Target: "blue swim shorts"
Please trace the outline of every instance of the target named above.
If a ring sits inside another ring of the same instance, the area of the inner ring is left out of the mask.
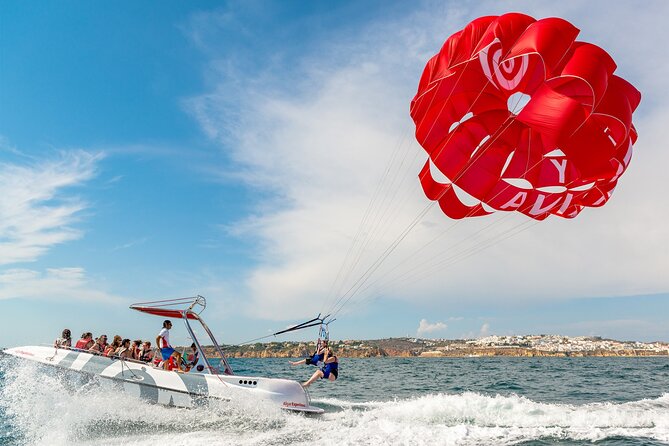
[[[161,353],[163,361],[167,360],[172,354],[175,350],[173,348],[169,347],[164,347],[166,348],[161,348]]]

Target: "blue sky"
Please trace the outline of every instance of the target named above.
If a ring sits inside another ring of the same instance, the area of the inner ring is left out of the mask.
[[[453,224],[437,212],[430,212],[363,289],[344,304],[333,327],[333,338],[360,338],[413,335],[452,338],[488,334],[535,333],[590,334],[629,339],[669,339],[669,232],[665,224],[669,211],[663,174],[669,155],[662,149],[669,111],[662,74],[669,71],[666,47],[656,44],[669,38],[669,30],[660,21],[669,11],[664,1],[648,2],[642,10],[632,3],[582,2],[554,5],[550,2],[208,2],[117,3],[11,1],[0,4],[0,312],[5,315],[0,345],[49,342],[61,329],[154,338],[161,321],[128,311],[131,302],[203,294],[210,303],[206,319],[222,342],[241,342],[330,309],[426,203],[416,179],[422,154],[413,140],[408,105],[425,62],[448,36],[477,16],[517,10],[538,17],[561,15],[582,29],[580,39],[601,45],[614,56],[620,74],[641,89],[645,99],[634,118],[640,137],[632,163],[607,207],[585,212],[573,221],[547,221],[453,264],[429,261],[467,241],[487,222],[467,220],[420,252],[418,248]],[[398,167],[398,186],[383,204],[384,227],[368,228],[369,242],[357,263],[345,260],[367,206],[388,165]],[[494,232],[524,221],[513,216],[495,221]],[[403,166],[388,164],[395,148],[408,160]],[[342,265],[352,268],[349,274],[336,275]],[[423,274],[410,273],[427,264]]]

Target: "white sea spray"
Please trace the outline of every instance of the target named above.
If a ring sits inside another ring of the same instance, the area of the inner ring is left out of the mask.
[[[100,445],[119,444],[142,445],[169,444],[192,445],[293,445],[336,442],[341,445],[373,444],[378,445],[505,445],[546,438],[591,442],[613,437],[645,438],[660,442],[669,442],[669,392],[659,397],[621,403],[603,402],[576,404],[538,402],[522,396],[484,394],[475,392],[433,393],[390,401],[371,401],[357,402],[339,398],[317,398],[314,403],[327,409],[327,414],[317,417],[291,414],[249,399],[232,403],[215,400],[204,406],[193,409],[172,408],[146,403],[122,392],[111,382],[60,371],[25,361],[15,362],[0,361],[4,374],[0,399],[0,404],[20,433],[24,444],[49,445]]]

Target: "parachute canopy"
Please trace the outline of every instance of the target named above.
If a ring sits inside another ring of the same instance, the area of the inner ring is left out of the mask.
[[[428,61],[420,80],[417,93],[411,103],[410,113],[416,125],[416,139],[429,155],[419,179],[427,198],[438,202],[445,214],[452,218],[486,215],[495,211],[517,211],[540,221],[550,215],[573,218],[585,207],[600,207],[608,201],[620,177],[628,167],[637,133],[632,123],[632,114],[640,102],[641,93],[625,80],[615,75],[616,64],[604,50],[592,44],[576,41],[579,30],[565,20],[558,18],[534,19],[518,12],[499,16],[480,17],[447,39],[440,51]]]

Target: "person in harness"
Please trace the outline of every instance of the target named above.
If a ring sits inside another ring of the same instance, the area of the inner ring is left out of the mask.
[[[308,365],[321,366],[323,363],[325,352],[327,348],[327,340],[323,340],[319,339],[317,343],[316,351],[309,357],[303,359],[298,361],[288,361],[293,366],[301,365],[303,364]]]
[[[314,373],[309,380],[301,384],[304,388],[309,387],[312,383],[318,379],[327,379],[334,382],[338,377],[338,359],[337,357],[330,348],[326,347],[323,359],[323,367],[316,371]]]

